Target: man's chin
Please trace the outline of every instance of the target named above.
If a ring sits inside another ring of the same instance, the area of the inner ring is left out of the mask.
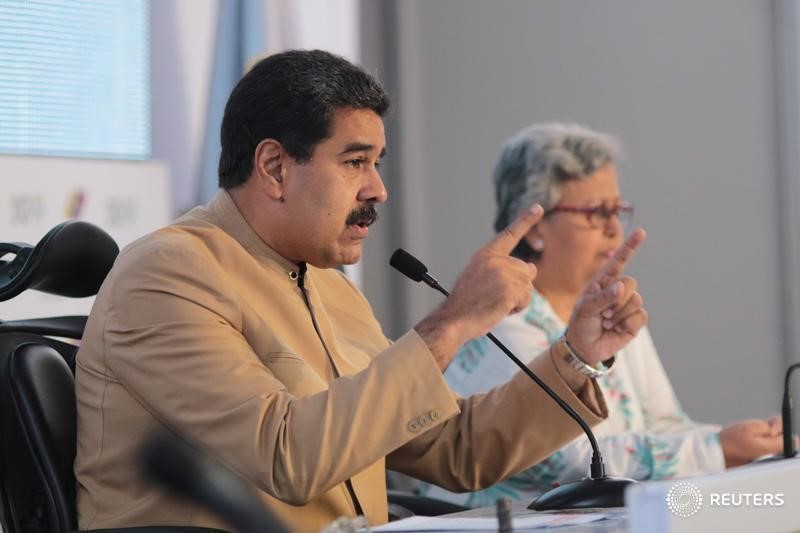
[[[341,259],[341,265],[351,265],[355,264],[359,262],[362,254],[360,244],[357,251],[351,251],[349,250],[344,253]]]
[[[352,244],[333,253],[329,257],[327,254],[318,261],[307,261],[311,264],[319,268],[335,268],[347,265],[351,265],[357,263],[361,258],[362,252],[361,245],[360,243],[356,245]]]

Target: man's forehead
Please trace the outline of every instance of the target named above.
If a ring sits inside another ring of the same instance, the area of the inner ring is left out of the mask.
[[[345,153],[360,151],[378,151],[382,157],[386,152],[384,127],[382,118],[370,109],[341,108],[336,110],[332,123],[330,139],[334,141],[338,152]]]
[[[344,147],[340,153],[342,155],[350,153],[359,152],[372,152],[380,149],[379,157],[384,157],[388,151],[384,145],[379,146],[372,144],[355,141],[356,142],[346,143]]]

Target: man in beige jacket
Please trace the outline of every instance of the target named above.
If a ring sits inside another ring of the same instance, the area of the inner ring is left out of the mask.
[[[78,449],[76,464],[80,529],[151,525],[225,526],[199,508],[142,479],[136,459],[139,447],[149,434],[165,428],[188,436],[199,448],[245,477],[291,529],[314,532],[339,516],[364,515],[373,526],[388,520],[384,472],[388,467],[454,490],[474,490],[490,485],[540,460],[579,434],[577,425],[522,374],[487,394],[461,400],[449,391],[441,375],[462,342],[486,333],[502,317],[527,305],[536,268],[507,254],[543,214],[537,205],[474,254],[445,303],[392,344],[385,338],[362,294],[334,266],[356,262],[378,205],[388,197],[376,167],[386,148],[382,118],[388,107],[388,97],[373,78],[345,60],[319,50],[274,55],[256,65],[232,91],[222,124],[221,190],[210,204],[194,209],[173,224],[131,244],[120,255],[96,299],[77,359]],[[568,342],[589,366],[609,358],[647,322],[635,281],[620,272],[645,235],[638,230],[588,286],[568,326]],[[564,342],[556,343],[530,366],[593,425],[605,417],[605,405],[596,384],[571,366]]]

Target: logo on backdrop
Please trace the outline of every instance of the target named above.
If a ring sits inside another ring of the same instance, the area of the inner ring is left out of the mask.
[[[18,226],[35,225],[41,222],[44,217],[44,198],[42,194],[28,193],[14,194],[10,195],[10,212],[12,225]]]
[[[135,198],[127,196],[116,196],[108,199],[107,204],[107,215],[108,225],[112,227],[133,226],[136,224],[138,217],[137,207]]]
[[[701,509],[703,502],[703,498],[702,494],[697,486],[688,482],[679,482],[671,487],[665,499],[669,510],[675,515],[682,518],[687,518],[694,515]]]
[[[80,189],[78,189],[71,192],[68,197],[64,210],[64,217],[71,219],[78,219],[81,215],[86,202],[86,195],[84,191]]]

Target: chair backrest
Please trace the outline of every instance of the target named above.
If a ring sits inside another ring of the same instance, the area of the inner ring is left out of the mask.
[[[19,448],[27,447],[33,468],[25,475],[16,475],[8,478],[7,492],[12,513],[11,520],[19,531],[67,532],[76,529],[74,460],[76,451],[76,414],[74,377],[70,368],[60,353],[50,346],[40,343],[29,342],[20,345],[9,355],[7,373],[11,415],[16,436],[6,432],[6,437],[18,441],[8,443]],[[15,465],[13,469],[18,470],[21,465]]]
[[[76,529],[74,461],[76,449],[76,415],[74,375],[76,346],[53,338],[81,339],[87,317],[72,316],[9,321],[0,321],[0,502],[0,516],[4,532],[58,532]],[[0,243],[0,302],[10,299],[28,289],[69,297],[81,297],[95,295],[118,255],[118,247],[111,237],[100,228],[82,221],[67,221],[53,228],[34,246],[23,243]]]
[[[117,244],[105,231],[87,222],[71,220],[55,226],[34,246],[23,243],[0,243],[0,257],[10,254],[16,255],[12,260],[0,260],[0,301],[9,300],[28,288],[62,296],[81,297],[95,295],[107,275],[119,251]]]

